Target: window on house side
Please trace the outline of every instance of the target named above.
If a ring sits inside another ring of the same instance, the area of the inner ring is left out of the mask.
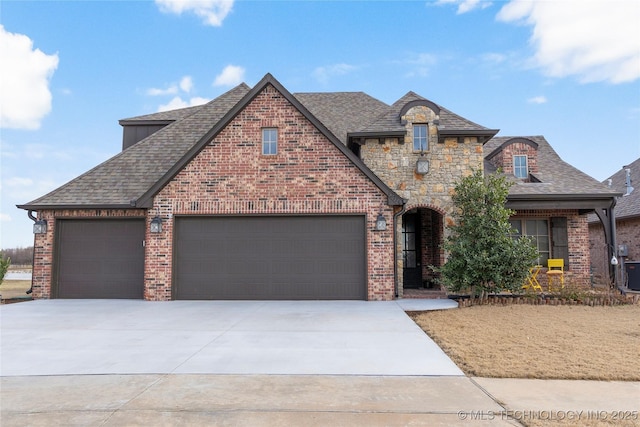
[[[267,155],[277,155],[277,129],[273,128],[263,128],[262,131],[262,154]]]
[[[537,262],[538,264],[546,266],[547,261],[550,257],[549,221],[546,219],[513,219],[508,220],[514,229],[511,236],[514,238],[518,238],[524,236],[532,237],[538,250],[539,256]]]
[[[413,151],[428,151],[427,125],[413,125]]]
[[[522,178],[520,179],[528,178],[529,173],[528,175],[527,155],[515,155],[513,158],[514,174],[517,178]]]

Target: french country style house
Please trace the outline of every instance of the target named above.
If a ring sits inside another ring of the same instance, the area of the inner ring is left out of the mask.
[[[543,264],[547,258],[564,258],[567,274],[577,281],[589,281],[590,259],[587,213],[597,212],[610,239],[616,192],[562,161],[543,137],[496,137],[498,130],[478,125],[411,91],[390,106],[362,92],[314,93],[291,93],[269,73],[252,88],[243,83],[205,105],[123,119],[123,151],[52,192],[21,206],[35,222],[33,290],[34,298],[140,298],[148,300],[195,299],[333,299],[390,300],[403,297],[406,289],[436,287],[432,266],[441,266],[447,258],[441,246],[453,221],[452,193],[458,180],[481,168],[487,173],[505,173],[513,180],[507,206],[515,210],[512,222],[517,234],[534,237]]]

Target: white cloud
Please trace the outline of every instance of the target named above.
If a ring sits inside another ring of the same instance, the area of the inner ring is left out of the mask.
[[[491,6],[492,2],[484,0],[438,0],[435,5],[458,4],[457,14],[463,14],[471,11],[477,9],[484,9]]]
[[[181,91],[188,93],[192,90],[193,86],[193,81],[191,76],[185,76],[181,78],[180,83],[172,83],[164,89],[160,88],[153,88],[147,89],[145,93],[150,96],[156,96],[177,95]]]
[[[174,84],[164,89],[155,88],[151,88],[146,91],[146,94],[150,96],[155,96],[174,95],[178,93],[178,86]]]
[[[191,98],[187,101],[183,100],[180,96],[175,96],[169,103],[158,106],[158,112],[167,111],[193,106],[202,105],[210,101],[205,98],[199,97],[195,97]]]
[[[507,55],[499,53],[491,52],[490,53],[486,53],[481,55],[481,58],[483,62],[493,64],[500,64],[506,61],[507,59]]]
[[[640,76],[640,39],[637,28],[640,21],[640,2],[633,0],[606,1],[602,0],[584,1],[571,0],[563,1],[545,1],[513,0],[502,8],[497,16],[498,21],[511,22],[533,26],[533,32],[530,41],[535,49],[533,60],[535,66],[540,67],[547,76],[560,77],[574,76],[584,83],[605,81],[616,84],[637,80]]]
[[[47,55],[38,49],[33,49],[33,41],[25,35],[7,32],[1,24],[0,27],[0,76],[0,127],[18,129],[39,129],[42,120],[51,110],[52,95],[49,86],[50,80],[58,65],[59,59],[57,53],[53,55]]]
[[[193,87],[193,82],[191,76],[184,76],[181,80],[179,84],[181,90],[187,93],[189,93]]]
[[[319,81],[323,83],[327,83],[330,78],[337,76],[345,75],[357,69],[357,67],[355,66],[343,63],[334,64],[333,65],[317,67],[313,72],[313,76]]]
[[[528,103],[535,104],[544,104],[548,102],[547,98],[544,96],[534,96],[536,97],[529,98],[527,101]]]
[[[427,53],[417,53],[403,60],[393,62],[397,64],[401,64],[407,68],[411,68],[403,75],[406,77],[424,77],[428,76],[431,69],[438,63],[439,59],[435,54]]]
[[[12,219],[10,215],[3,213],[0,212],[0,222],[8,222],[12,221]]]
[[[213,86],[234,86],[239,84],[243,82],[244,80],[245,69],[243,67],[232,65],[227,65],[219,75],[217,75],[213,83]]]
[[[221,26],[223,21],[231,11],[233,6],[234,0],[155,0],[155,2],[163,13],[171,13],[180,15],[184,12],[190,12],[201,18],[206,25],[215,26]]]

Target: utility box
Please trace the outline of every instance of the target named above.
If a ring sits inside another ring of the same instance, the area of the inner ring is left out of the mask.
[[[625,266],[627,278],[627,283],[629,290],[640,291],[640,261],[625,261]]]

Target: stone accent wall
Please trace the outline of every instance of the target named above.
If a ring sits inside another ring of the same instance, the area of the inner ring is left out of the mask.
[[[504,148],[488,160],[497,168],[502,168],[503,172],[507,174],[513,174],[514,170],[513,157],[517,155],[526,155],[529,173],[538,173],[537,149],[529,144],[522,142],[514,142],[502,147]]]
[[[438,133],[433,121],[440,118],[427,106],[417,106],[412,108],[401,118],[406,124],[407,133],[405,139],[387,138],[380,142],[376,139],[366,140],[360,150],[360,156],[367,166],[390,187],[403,198],[407,199],[406,209],[421,208],[429,208],[441,213],[445,225],[453,224],[453,208],[452,195],[456,184],[461,178],[471,175],[473,170],[483,170],[483,147],[476,137],[454,138],[446,138],[443,143],[438,142]],[[413,124],[428,124],[429,145],[427,152],[413,151]],[[401,224],[399,224],[397,237],[398,289],[400,296],[402,291],[402,247]],[[426,175],[416,174],[416,164],[419,159],[429,160],[429,171]],[[446,238],[447,230],[443,229],[442,239]]]
[[[145,285],[145,300],[167,300],[171,297],[173,224],[176,215],[346,214],[366,214],[368,267],[368,300],[390,300],[394,298],[393,232],[391,227],[393,210],[386,202],[386,195],[376,186],[273,87],[268,86],[208,145],[164,188],[156,195],[149,219],[157,213],[164,219],[162,233],[149,235],[146,248]],[[261,155],[261,130],[265,127],[278,128],[278,154],[274,156]],[[385,232],[374,231],[375,221],[381,211],[389,225]]]
[[[69,209],[67,210],[47,210],[38,212],[39,219],[43,219],[47,221],[47,234],[34,235],[34,258],[32,280],[32,297],[35,299],[48,299],[52,297],[52,291],[54,259],[54,253],[57,219],[74,219],[81,218],[88,219],[92,218],[96,219],[103,218],[141,218],[145,217],[145,211],[141,209],[91,209],[87,210],[81,209]]]
[[[513,217],[521,219],[534,218],[546,219],[550,221],[552,217],[567,217],[567,230],[569,261],[565,269],[566,276],[564,281],[572,280],[577,284],[585,285],[590,283],[590,273],[591,255],[589,249],[589,231],[587,219],[587,215],[580,215],[577,210],[524,210],[516,212]],[[539,277],[543,277],[541,283],[543,283],[546,269],[543,269]]]

